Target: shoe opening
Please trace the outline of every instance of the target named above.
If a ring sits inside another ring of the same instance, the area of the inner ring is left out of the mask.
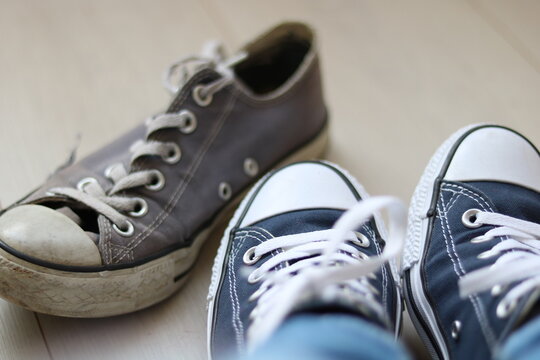
[[[286,82],[298,69],[313,46],[313,33],[310,28],[303,24],[299,23],[284,23],[271,30],[244,48],[248,55],[246,59],[234,67],[237,78],[254,93],[260,95],[276,90]]]

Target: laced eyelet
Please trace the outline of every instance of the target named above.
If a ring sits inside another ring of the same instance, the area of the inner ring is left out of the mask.
[[[250,248],[244,253],[243,258],[243,260],[246,265],[252,265],[256,263],[260,258],[260,256],[255,256],[255,252],[256,248],[255,246]]]
[[[246,158],[244,161],[244,171],[247,175],[251,177],[255,177],[258,173],[259,172],[259,168],[258,164],[255,159],[251,158]]]
[[[494,255],[490,250],[488,250],[483,252],[478,255],[477,256],[478,259],[485,259],[489,258]]]
[[[263,276],[262,275],[256,276],[252,274],[256,274],[256,271],[252,271],[248,277],[248,281],[251,285],[252,284],[256,283],[261,280]]]
[[[223,182],[219,184],[219,190],[218,188],[219,194],[219,196],[224,200],[228,200],[230,199],[232,195],[232,191],[231,187],[228,183],[224,182]]]
[[[503,300],[498,305],[496,309],[496,313],[499,318],[506,318],[515,308],[517,304],[517,300],[512,300],[511,302],[507,302]]]
[[[497,296],[501,294],[503,290],[503,287],[500,285],[494,285],[491,289],[491,295],[493,296]]]
[[[134,199],[137,203],[136,208],[132,211],[128,213],[130,216],[135,217],[141,217],[147,214],[148,210],[148,205],[146,201],[144,199],[140,198],[136,198]]]
[[[183,121],[183,125],[180,127],[180,131],[185,134],[189,134],[193,132],[194,132],[197,127],[197,120],[194,114],[188,110],[184,110],[180,112],[180,115]]]
[[[163,160],[169,164],[174,164],[178,162],[181,158],[181,152],[180,148],[177,144],[171,143],[169,144],[170,148],[170,149],[166,156],[163,157]]]
[[[357,245],[362,247],[366,248],[370,246],[370,242],[368,238],[363,234],[359,232],[355,231],[354,232],[356,236],[356,239],[353,239],[352,242]]]
[[[98,184],[98,182],[95,178],[91,177],[87,177],[80,180],[77,184],[77,189],[84,192],[85,187],[90,184]]]
[[[483,225],[477,221],[477,214],[481,212],[481,210],[477,209],[470,209],[466,211],[465,211],[462,216],[462,222],[466,227],[473,228],[477,228]]]
[[[199,85],[195,86],[192,92],[192,96],[195,101],[199,106],[204,107],[209,106],[213,99],[213,96],[209,94],[208,93],[205,97],[203,94],[204,89],[205,91],[205,86],[203,85]]]
[[[151,183],[146,185],[145,187],[149,190],[154,191],[158,191],[162,189],[165,185],[165,178],[163,174],[158,170],[153,169],[155,170],[150,171],[152,172],[152,181]]]
[[[129,237],[133,235],[134,233],[134,227],[132,223],[130,221],[126,221],[126,224],[124,229],[119,228],[116,224],[113,224],[112,226],[115,231],[120,235],[124,237]]]
[[[484,235],[480,236],[478,236],[471,239],[470,242],[476,244],[481,243],[492,240],[494,238],[488,237],[487,237]]]
[[[358,252],[358,254],[359,258],[364,260],[368,260],[370,257],[364,253],[360,252]]]

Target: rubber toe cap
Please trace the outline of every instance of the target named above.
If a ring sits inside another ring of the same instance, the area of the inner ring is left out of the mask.
[[[460,181],[495,181],[516,184],[540,192],[540,155],[534,146],[520,134],[505,128],[494,126],[487,126],[478,128],[465,137],[459,145],[454,154],[444,177],[445,180]]]
[[[302,162],[287,166],[277,171],[270,176],[254,197],[240,226],[246,226],[257,222],[263,219],[287,212],[306,209],[335,209],[346,210],[358,202],[355,194],[355,189],[345,180],[345,176],[337,169],[332,166],[317,162]]]
[[[0,218],[0,241],[22,254],[50,263],[69,266],[98,266],[102,264],[101,257],[97,246],[91,239],[77,224],[67,217],[52,209],[39,205],[21,205],[7,211]]]

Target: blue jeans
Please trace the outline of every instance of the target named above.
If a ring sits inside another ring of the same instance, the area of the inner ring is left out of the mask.
[[[410,359],[409,354],[402,345],[394,340],[392,334],[373,324],[357,317],[343,314],[298,314],[287,320],[273,335],[270,339],[242,360],[295,360],[299,359],[322,360],[347,360],[351,359],[380,360],[394,359],[401,360]],[[540,359],[540,317],[527,324],[511,335],[502,347],[496,358],[500,360],[527,360]]]
[[[292,360],[305,359],[316,360],[367,359],[372,360],[381,359],[392,359],[401,360],[410,359],[402,345],[395,341],[393,336],[387,331],[358,317],[344,314],[297,314],[286,321],[273,335],[269,340],[243,360]]]

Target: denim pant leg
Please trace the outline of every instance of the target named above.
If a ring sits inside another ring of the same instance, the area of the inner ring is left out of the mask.
[[[538,317],[516,331],[511,335],[503,346],[497,358],[501,360],[531,360],[540,359],[540,317]]]
[[[242,360],[285,360],[289,359],[332,360],[367,359],[371,360],[380,359],[409,359],[409,356],[401,344],[395,341],[393,335],[377,326],[358,317],[344,314],[297,314],[286,321],[273,335],[268,341],[259,347],[251,354],[247,356]]]

